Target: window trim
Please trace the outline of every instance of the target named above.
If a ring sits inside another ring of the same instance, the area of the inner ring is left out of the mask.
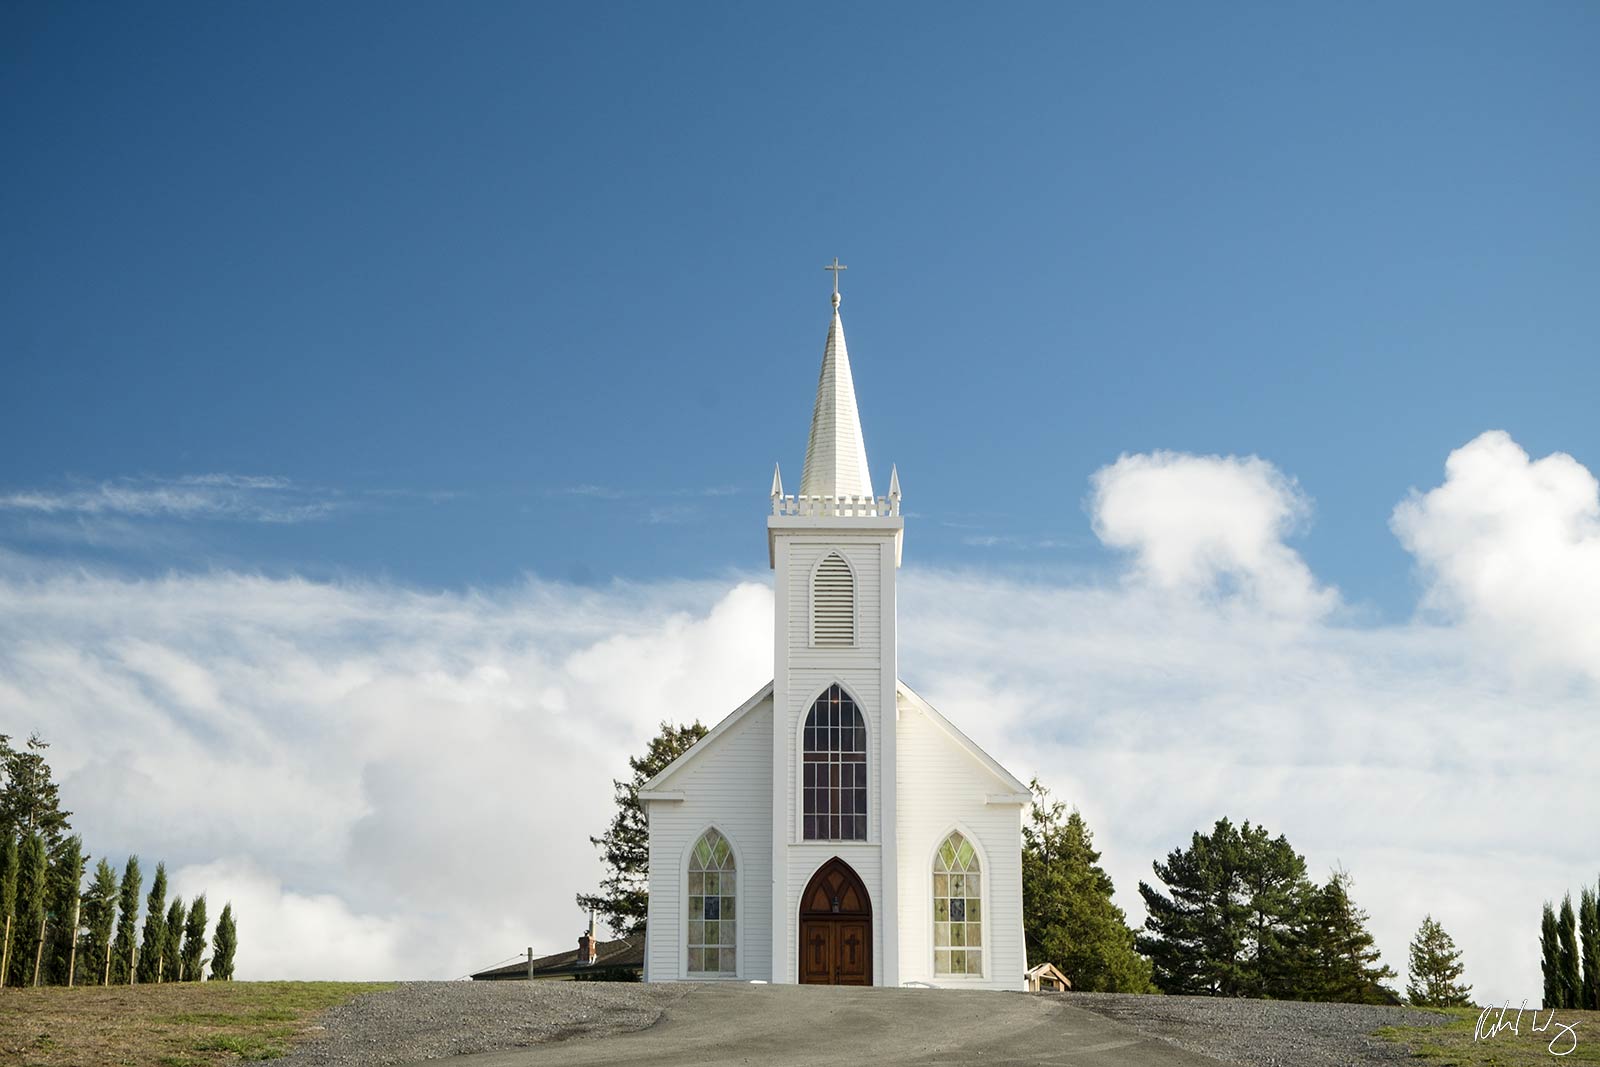
[[[810,569],[807,583],[808,649],[861,649],[860,576],[854,563],[840,545],[825,545]],[[850,602],[852,634],[849,644],[817,644],[817,607],[816,603],[817,577],[823,564],[832,556],[838,556],[844,563],[850,574],[851,584]]]
[[[814,691],[796,716],[793,753],[793,800],[792,843],[805,845],[818,844],[848,845],[875,844],[879,842],[877,805],[874,798],[873,784],[877,777],[874,743],[876,739],[868,706],[843,679],[835,676]],[[805,838],[804,833],[804,777],[805,755],[804,736],[807,719],[819,699],[835,684],[854,702],[861,716],[866,735],[867,803],[867,837],[860,839]]]
[[[743,855],[734,837],[721,825],[715,821],[706,823],[688,837],[680,858],[678,887],[679,897],[677,909],[678,973],[681,980],[714,982],[723,981],[742,981],[745,971],[745,951],[746,875]],[[734,898],[736,911],[735,945],[735,973],[690,972],[688,965],[688,877],[695,847],[710,830],[715,830],[726,840],[733,855],[736,878]]]
[[[923,866],[925,891],[924,898],[928,906],[926,929],[928,939],[927,962],[931,983],[950,982],[958,984],[989,981],[992,966],[991,917],[993,911],[990,881],[990,867],[989,858],[980,838],[967,826],[957,821],[947,825],[936,837]],[[980,897],[982,916],[979,923],[983,941],[980,974],[940,974],[937,970],[933,876],[940,849],[952,833],[960,833],[973,848],[979,865]]]

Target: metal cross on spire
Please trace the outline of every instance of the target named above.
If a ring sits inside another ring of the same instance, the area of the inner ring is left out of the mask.
[[[833,272],[833,291],[832,298],[836,308],[840,300],[839,283],[839,272],[848,269],[848,266],[840,265],[838,257],[834,257],[833,263],[824,267],[825,270]]]

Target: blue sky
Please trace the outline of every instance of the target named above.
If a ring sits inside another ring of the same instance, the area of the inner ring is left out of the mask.
[[[1593,5],[1124,5],[775,7],[684,5],[7,6],[0,120],[7,132],[0,315],[7,387],[0,395],[0,491],[58,493],[219,473],[287,479],[314,507],[297,522],[108,520],[11,512],[0,537],[29,554],[105,557],[137,571],[212,564],[316,575],[384,574],[433,588],[502,583],[526,572],[559,579],[698,577],[761,566],[764,495],[775,459],[797,479],[827,314],[828,258],[846,261],[844,310],[871,457],[880,481],[898,463],[914,523],[910,560],[1012,569],[1105,567],[1084,506],[1090,473],[1129,451],[1259,454],[1299,481],[1316,509],[1297,546],[1323,578],[1388,617],[1409,614],[1416,595],[1387,517],[1408,489],[1436,483],[1446,454],[1485,429],[1504,428],[1536,456],[1558,449],[1600,464],[1600,298],[1600,14]]]
[[[796,488],[829,314],[827,261],[845,261],[843,315],[876,485],[898,464],[909,517],[899,603],[901,675],[1021,778],[1037,775],[1086,815],[1132,922],[1151,862],[1224,814],[1287,834],[1316,876],[1344,864],[1390,965],[1429,911],[1459,940],[1481,998],[1538,997],[1537,909],[1595,876],[1591,843],[1564,830],[1600,821],[1591,760],[1600,739],[1600,63],[1600,8],[1592,4],[970,5],[7,4],[0,20],[0,733],[42,732],[90,853],[166,859],[177,892],[234,900],[248,925],[242,977],[453,977],[534,946],[572,944],[616,777],[667,716],[717,721],[771,676],[771,603],[763,531],[773,461]],[[457,875],[489,857],[499,875],[463,894]]]

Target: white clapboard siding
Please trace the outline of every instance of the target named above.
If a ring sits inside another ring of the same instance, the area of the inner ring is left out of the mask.
[[[771,980],[772,817],[771,813],[772,703],[770,695],[673,777],[667,789],[684,794],[683,801],[649,801],[650,871],[648,975],[651,982],[688,979],[682,951],[687,919],[687,902],[681,894],[687,851],[707,828],[715,825],[733,845],[737,858],[738,980]]]
[[[826,541],[784,538],[783,550],[788,554],[788,591],[787,645],[795,664],[827,664],[847,662],[877,663],[882,644],[881,621],[881,539],[840,537]],[[813,636],[814,578],[828,567],[824,557],[836,554],[847,564],[853,610],[850,644],[818,643]]]
[[[900,975],[902,982],[925,982],[942,987],[963,988],[1022,989],[1026,967],[1026,950],[1023,938],[1020,835],[1021,807],[1013,805],[989,805],[986,797],[1007,790],[993,773],[906,698],[900,698],[897,736],[898,786],[898,857],[900,908]],[[933,961],[932,863],[936,849],[952,829],[960,829],[979,851],[983,880],[984,972],[983,976],[935,976]]]

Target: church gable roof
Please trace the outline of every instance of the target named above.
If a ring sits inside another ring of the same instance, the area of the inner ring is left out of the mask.
[[[902,680],[897,680],[897,696],[905,698],[913,707],[927,718],[996,779],[1015,802],[1024,803],[1032,796],[1029,788],[962,732]]]
[[[722,719],[703,737],[640,788],[638,797],[643,801],[668,798],[650,796],[664,790],[668,782],[690,763],[712,747],[716,741],[772,696],[774,685],[770,680],[737,709]]]

